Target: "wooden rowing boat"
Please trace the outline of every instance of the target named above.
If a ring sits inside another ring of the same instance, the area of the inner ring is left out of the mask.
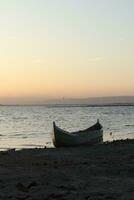
[[[53,122],[53,127],[54,131],[53,132],[53,143],[55,147],[63,147],[74,146],[87,145],[91,145],[101,143],[103,142],[103,131],[102,126],[99,122],[99,120],[97,120],[97,123],[96,123],[92,126],[84,130],[81,130],[77,132],[71,132],[73,133],[64,130],[60,128]]]

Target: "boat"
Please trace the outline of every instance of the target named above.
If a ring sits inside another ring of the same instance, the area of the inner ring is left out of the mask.
[[[102,126],[99,121],[98,119],[97,122],[95,124],[88,128],[84,130],[76,131],[78,132],[69,132],[62,129],[57,126],[55,122],[53,122],[53,143],[55,147],[66,147],[86,145],[91,145],[101,143],[103,142],[103,131]]]

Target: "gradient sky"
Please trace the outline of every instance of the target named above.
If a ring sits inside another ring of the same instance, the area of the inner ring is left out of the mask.
[[[15,98],[42,97],[46,98],[77,97],[105,96],[124,95],[134,95],[134,58],[133,54],[134,50],[134,0],[11,0],[0,0],[0,82],[0,98],[6,99]]]

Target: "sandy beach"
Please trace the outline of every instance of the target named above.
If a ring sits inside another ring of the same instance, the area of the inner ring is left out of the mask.
[[[19,151],[11,150],[4,152],[0,152],[0,199],[3,200],[49,200],[60,199],[64,200],[69,199],[85,200],[116,199],[122,199],[126,200],[130,199],[134,199],[134,140],[127,140],[123,141],[116,141],[112,143],[103,144],[90,147],[64,148],[25,149]]]

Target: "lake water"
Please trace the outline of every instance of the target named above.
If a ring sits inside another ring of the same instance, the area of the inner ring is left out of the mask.
[[[75,131],[87,128],[96,122],[97,118],[100,119],[101,124],[103,125],[104,135],[103,137],[104,141],[109,141],[113,140],[130,138],[130,139],[134,138],[134,106],[123,106],[85,107],[65,107],[43,106],[0,106],[0,149],[2,150],[10,148],[18,148],[16,149],[27,148],[42,147],[46,146],[51,148],[52,146],[51,134],[53,130],[52,123],[54,121],[62,128],[69,131]],[[112,135],[109,134],[112,132]]]

